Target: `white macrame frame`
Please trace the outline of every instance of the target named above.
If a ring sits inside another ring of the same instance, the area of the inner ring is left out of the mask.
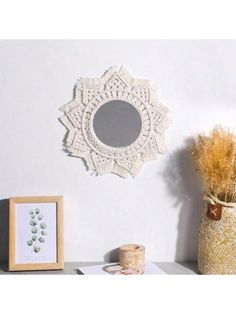
[[[59,109],[65,113],[60,120],[68,130],[65,140],[65,147],[71,156],[80,157],[84,159],[89,169],[94,171],[99,175],[114,173],[122,177],[127,177],[129,174],[134,177],[138,174],[144,162],[156,159],[160,153],[164,153],[166,149],[164,141],[164,133],[169,124],[168,109],[159,101],[156,88],[152,86],[149,80],[139,79],[134,79],[124,67],[117,69],[111,66],[104,74],[101,78],[80,78],[75,85],[74,99]],[[112,100],[123,100],[133,105],[138,111],[140,115],[142,123],[141,131],[137,139],[130,145],[126,147],[110,147],[101,142],[96,135],[93,128],[93,119],[96,112],[103,104]]]

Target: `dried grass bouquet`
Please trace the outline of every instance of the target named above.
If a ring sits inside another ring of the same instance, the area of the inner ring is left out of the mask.
[[[208,135],[199,135],[194,142],[192,151],[197,167],[201,174],[207,190],[207,193],[212,195],[222,202],[235,202],[236,198],[236,135],[223,127],[218,126],[214,128],[212,132]]]

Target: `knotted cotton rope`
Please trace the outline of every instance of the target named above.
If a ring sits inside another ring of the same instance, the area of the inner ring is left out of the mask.
[[[212,205],[216,205],[217,204],[221,205],[225,207],[236,207],[236,203],[234,202],[225,202],[220,200],[215,196],[209,192],[208,192],[206,196],[204,197],[204,201],[205,200],[209,201]]]

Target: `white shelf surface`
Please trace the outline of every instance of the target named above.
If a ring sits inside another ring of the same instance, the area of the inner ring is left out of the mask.
[[[97,265],[105,265],[108,263],[102,262],[65,262],[65,266],[63,270],[54,270],[40,271],[36,271],[8,272],[8,265],[5,263],[0,263],[0,275],[16,275],[20,274],[45,275],[53,275],[51,274],[60,275],[82,275],[76,270],[80,267],[83,267]],[[194,275],[198,274],[197,267],[197,262],[154,262],[155,266],[156,265],[166,273],[170,275]]]

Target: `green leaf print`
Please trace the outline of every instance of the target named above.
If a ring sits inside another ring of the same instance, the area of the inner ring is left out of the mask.
[[[44,243],[45,242],[45,238],[44,237],[40,237],[39,240],[39,242]]]
[[[38,213],[39,215],[40,210],[41,209],[36,208],[35,211],[36,216]]]
[[[46,229],[47,227],[46,223],[40,223],[40,228],[42,229]]]
[[[35,246],[34,248],[34,252],[37,253],[40,251],[40,247],[39,246]]]
[[[32,235],[32,240],[35,241],[37,240],[37,236],[35,234],[33,237]]]
[[[38,220],[40,220],[40,221],[45,217],[41,214],[38,215]]]
[[[33,219],[30,220],[30,225],[32,226],[36,226],[37,224],[37,222]]]
[[[45,230],[47,227],[46,221],[42,221],[44,220],[44,215],[41,213],[39,208],[35,208],[34,211],[32,210],[29,211],[29,224],[31,227],[31,239],[27,241],[27,245],[28,247],[32,247],[32,252],[37,254],[41,251],[41,247],[45,242],[45,236],[47,236],[47,234]]]

